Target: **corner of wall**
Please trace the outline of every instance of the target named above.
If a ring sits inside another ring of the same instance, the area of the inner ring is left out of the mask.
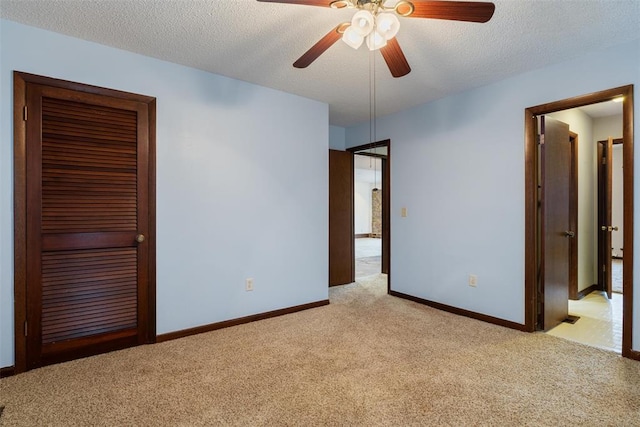
[[[329,125],[329,148],[331,149],[343,151],[346,149],[345,142],[345,128],[337,126]]]

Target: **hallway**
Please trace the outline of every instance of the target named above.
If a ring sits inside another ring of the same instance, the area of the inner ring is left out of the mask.
[[[604,292],[592,292],[579,301],[569,300],[569,315],[581,317],[574,324],[563,323],[547,332],[547,334],[603,349],[621,353],[622,345],[622,318],[623,296],[619,293],[613,293],[613,297],[610,301]]]
[[[356,279],[362,277],[373,275],[381,272],[381,267],[382,239],[378,238],[355,238],[355,275]]]

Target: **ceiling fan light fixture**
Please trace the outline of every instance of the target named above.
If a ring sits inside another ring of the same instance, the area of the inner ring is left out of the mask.
[[[384,36],[386,40],[389,40],[396,36],[398,32],[400,27],[400,23],[396,15],[392,13],[380,13],[376,19],[376,29]]]
[[[353,28],[360,36],[364,37],[368,35],[374,28],[375,20],[373,15],[369,11],[365,10],[360,10],[353,16],[351,28]]]
[[[387,45],[387,40],[381,33],[377,31],[373,31],[366,37],[367,41],[367,45],[370,51],[379,49]]]
[[[355,30],[353,26],[349,26],[349,27],[345,29],[343,34],[342,39],[346,44],[354,49],[358,49],[362,44],[365,38]]]

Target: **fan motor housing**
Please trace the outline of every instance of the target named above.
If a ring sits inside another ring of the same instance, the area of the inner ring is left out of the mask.
[[[357,2],[358,6],[364,6],[370,4],[378,5],[382,4],[383,0],[358,0]]]

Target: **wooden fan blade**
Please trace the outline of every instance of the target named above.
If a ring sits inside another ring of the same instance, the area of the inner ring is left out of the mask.
[[[386,62],[393,77],[398,78],[407,75],[411,70],[411,69],[401,48],[396,38],[395,37],[390,40],[388,40],[386,45],[379,50]]]
[[[256,1],[263,2],[281,3],[286,4],[307,5],[314,6],[329,7],[334,0],[258,0]]]
[[[293,64],[294,67],[299,68],[305,68],[313,62],[323,53],[343,36],[338,30],[346,24],[339,24],[316,43]]]
[[[407,17],[420,18],[426,18],[450,20],[484,23],[490,20],[495,10],[495,4],[488,2],[447,1],[437,0],[433,1],[421,0],[412,0],[415,10]],[[402,9],[399,9],[399,13],[403,13]]]

